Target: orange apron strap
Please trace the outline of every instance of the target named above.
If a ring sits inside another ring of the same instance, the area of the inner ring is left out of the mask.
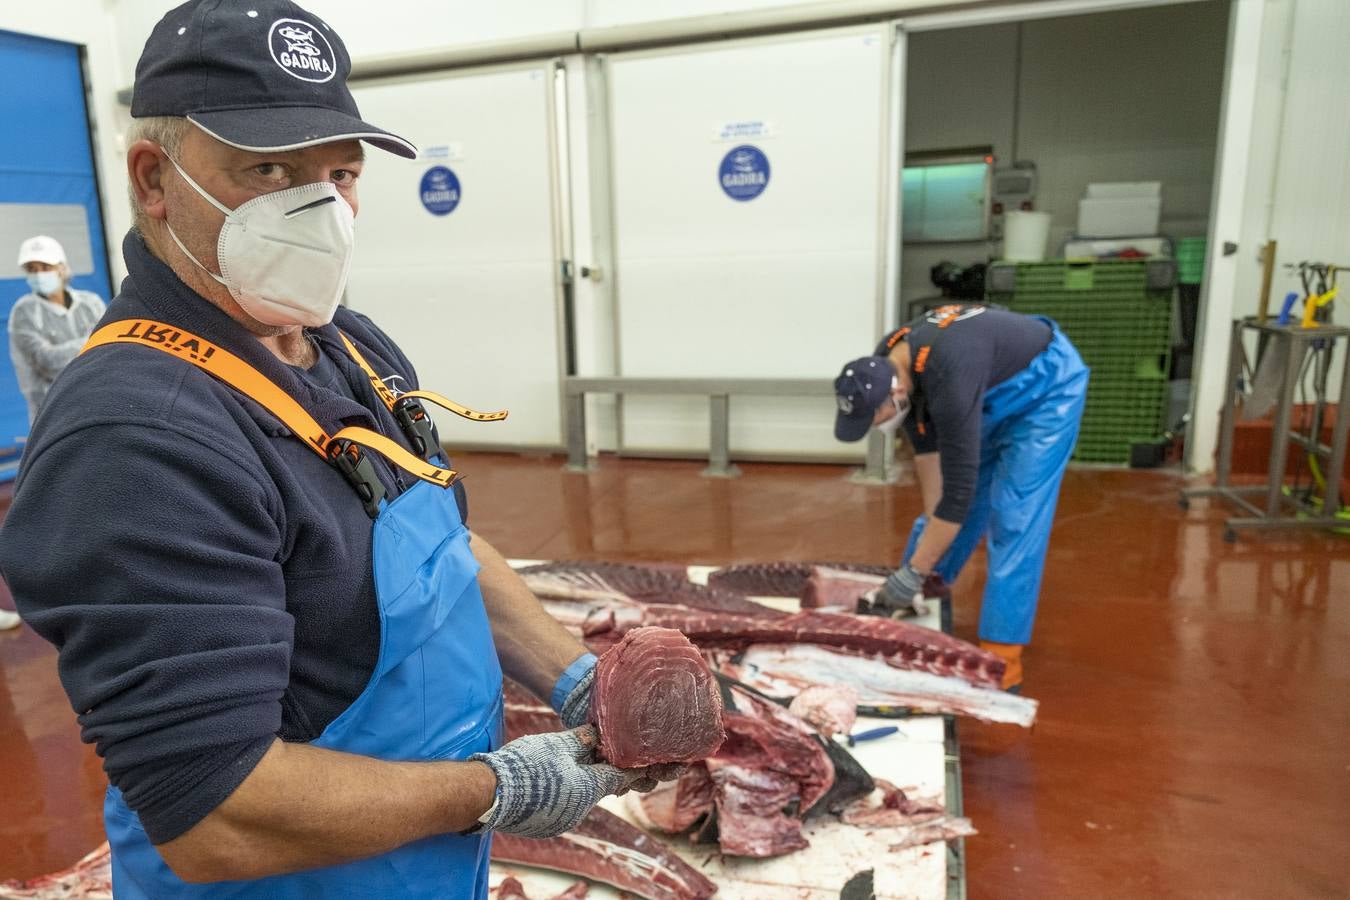
[[[330,462],[341,456],[347,443],[359,445],[382,455],[392,464],[425,481],[447,488],[459,478],[456,471],[435,466],[419,458],[392,440],[372,430],[353,426],[329,435],[295,399],[248,363],[226,350],[182,329],[151,320],[131,319],[106,325],[92,334],[81,353],[103,345],[123,343],[145,346],[183,359],[254,400],[274,415],[315,452]]]
[[[474,421],[500,421],[507,418],[509,411],[503,410],[486,413],[473,410],[434,392],[418,390],[395,394],[388,386],[374,371],[356,347],[345,334],[339,331],[340,336],[349,354],[366,374],[374,390],[390,410],[394,411],[398,401],[404,398],[427,400],[464,418]]]
[[[435,392],[420,390],[412,390],[399,395],[400,399],[404,397],[426,400],[451,412],[465,419],[487,422],[504,420],[508,417],[509,411],[505,410],[490,412],[479,412],[464,406]]]

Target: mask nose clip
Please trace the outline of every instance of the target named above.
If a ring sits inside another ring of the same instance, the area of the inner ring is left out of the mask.
[[[283,218],[289,219],[299,214],[329,203],[337,202],[338,198],[332,195],[328,195],[307,203],[287,212],[283,213]]]

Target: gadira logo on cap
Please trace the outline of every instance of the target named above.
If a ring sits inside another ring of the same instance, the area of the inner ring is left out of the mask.
[[[322,83],[331,80],[336,73],[335,55],[329,42],[319,29],[307,22],[296,19],[278,19],[271,27],[269,34],[270,51],[275,62],[290,75],[307,82]]]

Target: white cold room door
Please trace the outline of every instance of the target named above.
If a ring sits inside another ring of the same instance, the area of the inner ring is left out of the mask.
[[[551,64],[469,74],[437,74],[355,84],[354,94],[364,118],[412,140],[422,152],[416,161],[370,149],[359,186],[360,208],[356,223],[356,250],[347,300],[353,309],[369,315],[399,343],[416,367],[422,385],[478,410],[511,409],[510,418],[500,423],[473,423],[441,411],[435,413],[442,441],[451,449],[465,445],[557,447],[561,440],[557,262],[553,218]]]
[[[629,377],[777,377],[833,379],[846,360],[870,352],[878,336],[883,197],[881,164],[887,130],[886,77],[891,52],[886,28],[879,26],[732,44],[612,56],[608,63],[620,373]],[[731,443],[733,452],[804,457],[851,457],[863,448],[834,441],[832,398],[744,398],[732,400]],[[708,402],[702,398],[630,397],[623,404],[622,443],[624,450],[701,452],[708,444]]]

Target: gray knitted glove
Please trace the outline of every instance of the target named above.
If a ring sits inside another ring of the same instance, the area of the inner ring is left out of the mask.
[[[875,605],[881,608],[893,612],[914,607],[914,597],[922,593],[925,576],[917,572],[912,566],[906,564],[887,577],[886,581],[876,595]]]
[[[585,675],[580,679],[567,696],[559,713],[561,719],[565,727],[571,729],[577,728],[587,724],[595,669],[593,664]]]
[[[492,830],[532,838],[546,838],[556,836],[576,827],[602,797],[622,791],[646,775],[646,770],[622,770],[607,764],[595,762],[596,731],[592,725],[570,731],[520,737],[492,753],[474,754],[470,759],[483,762],[492,769],[497,779],[496,802],[481,830]]]

